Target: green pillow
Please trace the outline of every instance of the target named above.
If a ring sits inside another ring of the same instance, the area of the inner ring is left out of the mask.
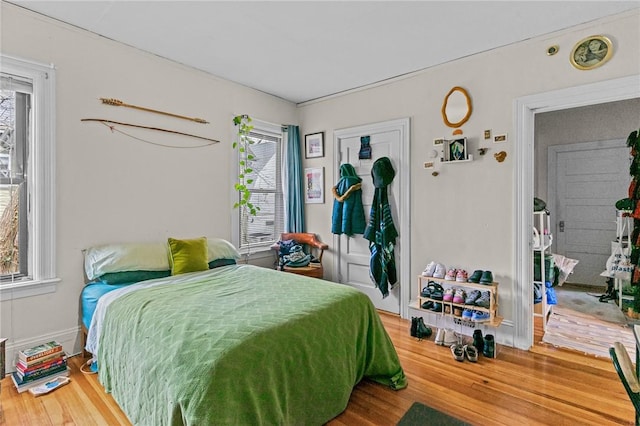
[[[170,251],[169,261],[171,268],[171,274],[175,275],[192,272],[208,270],[208,246],[206,236],[201,238],[181,240],[172,238],[168,238],[169,251]]]

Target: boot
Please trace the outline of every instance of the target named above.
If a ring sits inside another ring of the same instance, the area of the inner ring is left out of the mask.
[[[427,338],[431,336],[432,332],[431,328],[428,327],[424,322],[422,317],[418,317],[417,322],[417,337],[420,338]]]
[[[478,329],[476,329],[473,334],[473,346],[477,349],[478,353],[482,353],[484,349],[484,339],[482,334],[482,330]]]
[[[418,317],[412,317],[411,319],[412,323],[411,324],[410,333],[411,337],[417,337],[417,333]]]
[[[484,339],[484,344],[483,355],[486,357],[490,358],[494,358],[495,352],[495,345],[494,336],[490,334],[487,334]]]

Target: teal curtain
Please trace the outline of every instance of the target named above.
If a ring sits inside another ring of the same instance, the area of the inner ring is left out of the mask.
[[[286,157],[284,165],[286,172],[287,197],[286,201],[286,213],[285,232],[305,232],[304,213],[304,203],[302,157],[301,158],[302,151],[298,126],[288,125],[286,133],[287,133]]]

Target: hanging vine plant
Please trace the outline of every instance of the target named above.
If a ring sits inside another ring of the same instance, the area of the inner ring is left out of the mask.
[[[238,140],[233,143],[233,149],[238,149],[238,176],[235,185],[235,190],[239,192],[239,197],[238,201],[234,203],[234,208],[242,208],[246,209],[246,213],[252,216],[256,216],[261,207],[252,204],[250,198],[252,194],[248,187],[254,181],[250,176],[253,171],[252,164],[255,159],[249,148],[254,142],[249,136],[253,128],[251,124],[251,118],[247,115],[240,115],[233,118],[234,125],[238,127]]]

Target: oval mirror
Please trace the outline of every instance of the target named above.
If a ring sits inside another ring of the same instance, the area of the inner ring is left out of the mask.
[[[446,125],[453,128],[457,128],[463,125],[470,117],[472,110],[471,100],[467,92],[464,88],[455,86],[451,89],[445,98],[442,107],[442,116]]]

